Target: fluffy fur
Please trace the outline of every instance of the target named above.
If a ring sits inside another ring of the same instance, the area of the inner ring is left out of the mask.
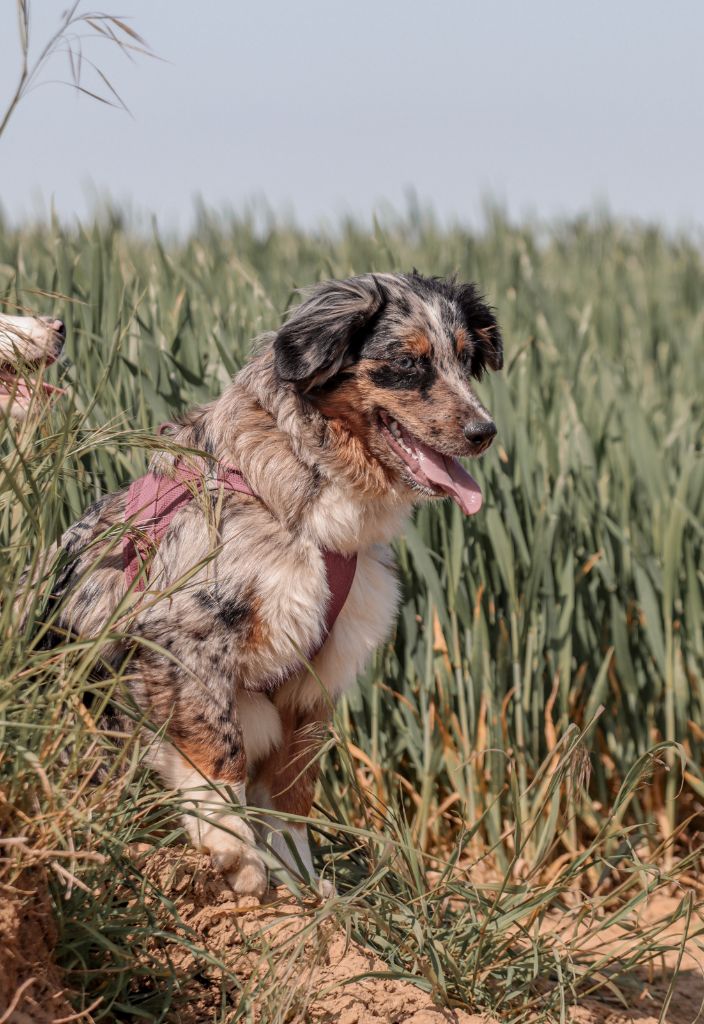
[[[61,390],[44,384],[38,387],[28,374],[55,361],[61,352],[65,335],[64,323],[52,317],[9,316],[0,314],[0,413],[17,421],[25,419],[35,399],[40,399],[42,395]]]
[[[470,381],[502,365],[502,339],[494,316],[473,287],[414,274],[372,274],[316,285],[279,330],[263,338],[260,349],[217,400],[188,414],[172,436],[173,442],[209,453],[213,461],[208,491],[178,512],[153,558],[146,596],[131,607],[129,629],[136,645],[130,667],[135,699],[162,732],[149,757],[168,785],[186,792],[195,812],[185,819],[194,844],[209,850],[237,892],[262,892],[266,875],[249,826],[216,784],[226,784],[243,804],[247,800],[268,811],[307,815],[312,805],[319,749],[329,724],[331,703],[350,686],[375,647],[389,635],[399,598],[389,543],[400,532],[415,503],[443,495],[413,478],[385,424],[391,416],[408,432],[447,457],[480,455],[496,432]],[[57,581],[61,627],[84,636],[97,634],[125,594],[120,548],[105,533],[124,520],[125,490],[100,499],[62,539],[63,566]],[[326,693],[304,667],[298,652],[314,649],[322,633],[328,594],[322,552],[325,548],[359,555],[356,576],[348,600],[313,665]],[[215,459],[239,467],[257,496],[219,492],[215,478]],[[293,827],[290,836],[305,866],[313,872],[304,828]],[[294,866],[274,815],[267,833],[283,860]],[[171,474],[175,457],[161,452],[151,463],[155,472]],[[163,600],[151,599],[191,571],[188,581]],[[116,663],[126,654],[126,645],[114,644],[105,654]]]

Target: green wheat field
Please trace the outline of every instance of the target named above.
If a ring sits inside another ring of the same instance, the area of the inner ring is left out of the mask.
[[[179,1020],[198,985],[217,986],[220,1001],[208,1020],[307,1020],[305,1007],[282,1003],[276,959],[304,956],[304,939],[282,951],[258,938],[247,939],[260,967],[246,977],[183,922],[179,902],[149,871],[150,858],[184,855],[177,796],[163,792],[141,763],[139,748],[102,732],[97,724],[108,699],[126,700],[124,679],[95,675],[104,635],[45,649],[40,641],[51,618],[51,565],[32,592],[29,620],[21,629],[15,605],[21,574],[90,502],[143,472],[158,424],[215,395],[245,360],[253,337],[277,326],[300,285],[372,270],[411,270],[476,280],[497,311],[506,342],[506,368],[478,386],[499,427],[498,441],[474,471],[486,494],[484,511],[468,521],[449,503],[421,510],[396,548],[404,599],[395,633],[336,715],[311,826],[318,864],[336,881],[338,897],[322,904],[301,879],[293,894],[310,937],[332,926],[377,955],[391,978],[410,979],[439,1004],[493,1014],[508,1022],[567,1020],[570,1006],[597,991],[625,1000],[686,932],[698,947],[704,821],[704,251],[700,240],[594,216],[566,223],[517,227],[493,211],[480,231],[440,226],[427,211],[307,232],[266,214],[227,216],[201,211],[191,235],[181,240],[130,230],[116,211],[83,226],[0,227],[0,312],[52,313],[67,321],[66,362],[46,372],[70,390],[29,432],[0,420],[0,904],[43,919],[45,951],[74,1011],[93,1021]],[[641,911],[657,892],[676,896],[666,919],[646,923]],[[677,939],[666,939],[664,926],[678,921]],[[654,1014],[666,1013],[671,983]]]

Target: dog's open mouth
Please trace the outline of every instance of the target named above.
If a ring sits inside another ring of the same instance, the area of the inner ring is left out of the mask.
[[[0,314],[0,407],[4,410],[11,409],[14,416],[27,411],[33,401],[47,400],[52,396],[65,394],[66,390],[44,381],[44,369],[57,360],[62,349],[66,333],[65,325],[61,320],[50,317],[17,316]]]
[[[455,457],[443,455],[417,438],[386,412],[380,410],[379,415],[381,431],[391,448],[404,462],[413,480],[420,486],[436,494],[444,494],[452,498],[466,515],[474,515],[481,509],[483,501],[481,489],[476,481]]]
[[[62,395],[66,393],[65,389],[49,383],[41,379],[35,379],[27,374],[19,371],[9,363],[2,363],[0,367],[0,395],[12,397],[21,408],[28,408],[38,387],[47,397],[55,395]],[[54,362],[54,358],[48,358],[43,361],[44,367]]]

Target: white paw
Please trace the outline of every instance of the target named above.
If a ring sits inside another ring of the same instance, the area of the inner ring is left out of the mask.
[[[324,901],[331,898],[337,896],[337,891],[335,885],[327,879],[321,878],[317,878],[317,889],[319,894]]]
[[[226,871],[225,876],[229,884],[235,893],[242,895],[250,895],[262,897],[268,889],[266,868],[261,858],[256,852],[249,850],[241,857],[237,870]]]
[[[223,874],[236,893],[262,896],[267,887],[267,878],[265,865],[256,849],[253,832],[249,825],[238,816],[230,816],[220,819],[219,823],[227,827],[228,832],[214,823],[200,823],[200,847],[209,852],[214,866]]]
[[[285,827],[272,815],[266,815],[262,821],[263,839],[282,867],[273,869],[272,875],[280,884],[287,885],[287,871],[297,879],[302,874],[323,899],[329,899],[337,894],[334,884],[326,879],[319,879],[314,867],[305,825],[292,824]],[[291,848],[292,844],[295,855]]]

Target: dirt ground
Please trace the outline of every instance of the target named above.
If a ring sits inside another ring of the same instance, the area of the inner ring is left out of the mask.
[[[14,886],[0,885],[0,1024],[48,1024],[74,1014],[64,994],[60,972],[53,962],[52,952],[56,939],[56,931],[43,872],[36,871],[23,875]]]
[[[308,1024],[490,1024],[487,1017],[435,1006],[429,995],[410,982],[361,975],[387,972],[381,960],[349,939],[331,922],[315,929],[282,890],[264,907],[254,900],[238,904],[223,880],[210,869],[208,859],[190,851],[171,850],[150,854],[144,866],[149,876],[177,903],[182,920],[196,934],[198,941],[233,968],[246,992],[262,984],[253,1001],[261,1022],[284,1021]],[[55,939],[45,891],[39,880],[34,898],[22,901],[0,897],[0,1024],[57,1024],[78,1019],[91,1022],[90,1013],[75,1017],[67,1001],[58,971],[52,965],[51,949]],[[206,1024],[223,1005],[236,1005],[240,996],[236,986],[224,985],[217,969],[200,969],[193,978],[195,962],[185,947],[173,944],[168,950],[173,964],[187,981],[171,1019],[179,1024]],[[586,1000],[568,1017],[576,1024],[657,1024],[674,958],[668,954],[661,970],[636,991],[630,1009],[624,1009],[615,996]],[[697,1019],[704,996],[704,976],[693,951],[685,953],[680,976],[665,1021],[669,1024],[691,1024]],[[671,909],[665,897],[652,900],[645,913],[653,921]],[[25,892],[31,892],[31,880],[25,881]],[[609,935],[600,935],[600,942],[609,942]]]

